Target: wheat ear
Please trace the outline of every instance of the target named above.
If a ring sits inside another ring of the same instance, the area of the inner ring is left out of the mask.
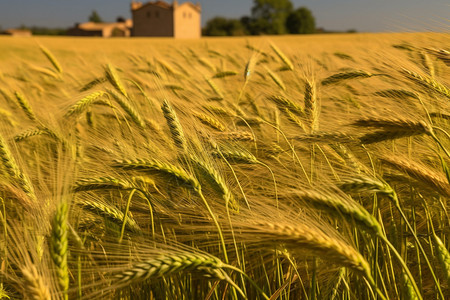
[[[373,233],[382,235],[381,226],[374,216],[369,213],[365,208],[352,199],[340,197],[329,193],[322,193],[311,190],[306,191],[297,191],[287,195],[290,197],[298,198],[310,205],[318,209],[326,211],[334,215],[338,215],[342,217],[346,220],[350,220],[354,222],[364,230]]]
[[[197,112],[193,114],[200,122],[218,131],[222,131],[221,132],[225,131],[226,128],[225,127],[220,121],[212,117],[202,113]]]
[[[294,66],[292,62],[289,59],[278,47],[271,43],[270,46],[272,49],[274,51],[284,64],[287,69],[292,71],[294,70]]]
[[[36,199],[33,187],[29,180],[21,171],[17,165],[6,143],[0,134],[0,159],[2,163],[3,167],[3,171],[5,171],[11,178],[11,180],[16,181],[22,190],[32,199]]]
[[[126,97],[128,97],[128,95],[124,86],[118,74],[116,69],[113,65],[109,64],[107,64],[104,68],[105,72],[105,76],[106,78],[117,91],[121,94]]]
[[[61,66],[55,56],[46,48],[42,46],[41,45],[40,49],[47,58],[51,63],[58,73],[63,73],[63,70]]]
[[[51,242],[51,256],[54,263],[56,267],[56,272],[58,283],[62,293],[64,294],[64,298],[68,300],[69,278],[69,271],[67,262],[68,254],[68,205],[65,201],[59,205],[59,206],[54,217],[52,225]]]
[[[244,131],[236,131],[232,132],[225,132],[221,134],[220,133],[217,137],[221,139],[239,141],[246,141],[253,142],[256,140],[255,139],[252,134],[252,133]]]
[[[361,273],[371,281],[371,273],[369,265],[362,255],[352,247],[345,242],[332,237],[320,230],[303,224],[291,225],[285,224],[283,221],[275,223],[267,221],[254,221],[256,222],[243,225],[242,232],[254,234],[256,238],[277,243],[281,243],[294,250],[308,250],[315,254],[328,260],[350,268]]]
[[[213,78],[223,78],[237,75],[239,73],[235,71],[221,71],[223,72],[219,72],[214,75]]]
[[[96,214],[104,217],[122,226],[124,219],[124,213],[114,206],[101,201],[93,201],[86,199],[80,199],[76,201],[83,207],[83,208],[92,212]],[[126,218],[126,225],[131,231],[136,232],[142,231],[129,211]]]
[[[322,85],[326,85],[335,84],[345,80],[348,80],[358,78],[368,78],[374,76],[374,75],[368,72],[364,71],[349,71],[347,72],[338,73],[325,78],[321,83]]]
[[[29,265],[31,266],[22,267],[21,270],[26,288],[24,295],[25,299],[40,300],[47,300],[52,299],[49,287],[45,284],[43,278],[38,272],[34,265]]]
[[[423,165],[410,160],[403,157],[398,156],[390,157],[384,156],[380,158],[382,161],[399,170],[404,172],[416,180],[422,183],[426,186],[431,187],[436,191],[445,196],[450,198],[450,188],[448,183],[445,177],[438,173],[437,173]]]
[[[386,90],[375,92],[375,95],[383,97],[392,98],[404,99],[407,98],[419,99],[419,97],[417,93],[406,90],[400,89],[389,89],[387,90]]]
[[[425,50],[437,58],[441,60],[448,66],[450,66],[450,52],[446,50],[442,49],[440,49],[426,48]]]
[[[106,94],[106,93],[102,91],[98,91],[90,94],[78,101],[73,105],[69,108],[65,115],[67,117],[71,116],[75,114],[79,114],[83,112],[86,108]]]
[[[199,176],[203,177],[214,190],[222,196],[225,202],[226,207],[231,204],[232,209],[238,210],[238,206],[230,190],[225,182],[224,178],[218,173],[214,167],[191,156],[190,155],[189,159],[193,164],[196,172]]]
[[[284,83],[280,77],[268,68],[266,66],[266,71],[269,76],[273,81],[279,87],[284,91],[286,91],[286,87]]]
[[[217,96],[219,96],[220,99],[224,98],[223,92],[220,89],[211,79],[205,79],[207,83]]]
[[[268,100],[273,102],[280,108],[284,108],[288,109],[297,115],[301,117],[304,116],[304,112],[303,108],[284,96],[271,96],[267,98]]]
[[[307,79],[305,83],[305,93],[304,97],[305,109],[305,113],[306,117],[310,123],[311,133],[318,131],[319,127],[318,120],[320,111],[317,97],[316,86],[315,81]]]
[[[107,89],[108,94],[119,104],[122,108],[131,118],[140,128],[145,128],[145,123],[140,115],[137,111],[131,104],[128,99],[124,97],[112,90]]]
[[[135,188],[128,181],[122,180],[114,177],[108,176],[103,177],[93,178],[87,178],[79,180],[75,183],[74,192],[89,191],[96,190],[113,189],[117,189],[126,190]]]
[[[431,127],[423,121],[419,121],[396,118],[385,118],[374,117],[370,118],[366,118],[355,121],[352,125],[357,127],[364,128],[371,127],[369,128],[377,129],[377,131],[366,134],[359,138],[363,144],[369,144],[383,141],[424,134],[433,135]]]
[[[84,92],[98,85],[107,81],[108,81],[106,77],[98,77],[85,84],[84,86],[79,89],[80,92]]]
[[[174,165],[156,160],[146,159],[136,159],[132,160],[115,160],[113,167],[125,170],[132,170],[144,172],[155,172],[167,176],[171,177],[176,180],[177,183],[181,185],[182,184],[189,188],[191,188],[195,191],[200,191],[201,187],[197,179],[188,173],[184,170]]]
[[[36,119],[36,117],[28,101],[23,94],[17,91],[15,92],[15,96],[20,106],[27,116],[31,121],[35,121]]]
[[[182,272],[186,272],[200,274],[207,277],[225,281],[231,285],[245,298],[246,297],[242,290],[234,283],[224,270],[224,268],[229,268],[242,273],[242,271],[232,266],[225,264],[219,259],[210,255],[191,252],[179,252],[177,253],[171,253],[138,263],[127,269],[115,275],[118,285],[125,286],[148,279],[169,276]],[[263,296],[268,300],[267,296],[263,292]]]
[[[172,255],[165,255],[136,264],[131,268],[120,273],[115,276],[119,284],[129,284],[132,282],[141,281],[150,278],[154,278],[171,275],[182,271],[189,272],[196,271],[215,278],[223,280],[225,279],[223,268],[225,264],[216,257],[194,253],[187,252],[185,253],[176,253]]]
[[[177,116],[175,111],[167,100],[164,100],[163,104],[161,108],[163,112],[164,116],[166,120],[172,136],[172,138],[176,147],[177,147],[181,150],[186,151],[187,144],[182,127]]]
[[[450,98],[450,91],[446,86],[431,78],[427,77],[406,69],[403,69],[403,72],[408,78],[417,83],[448,98]]]

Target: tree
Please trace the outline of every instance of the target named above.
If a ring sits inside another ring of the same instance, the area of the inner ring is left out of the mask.
[[[311,12],[308,8],[304,7],[300,7],[294,11],[289,14],[286,20],[286,27],[289,33],[296,34],[307,34],[315,32],[315,19]]]
[[[250,26],[252,34],[281,34],[286,33],[286,19],[293,9],[292,4],[290,0],[254,0],[254,4],[252,8],[252,20]]]
[[[102,23],[103,21],[99,15],[96,10],[93,10],[91,14],[88,19],[91,22],[98,23]]]
[[[116,18],[116,22],[119,23],[125,23],[126,21],[126,20],[123,16],[119,16]]]
[[[232,36],[245,35],[246,33],[244,27],[239,20],[233,19],[229,19],[221,17],[215,17],[215,18],[208,20],[207,24],[203,30],[203,35],[210,36]]]

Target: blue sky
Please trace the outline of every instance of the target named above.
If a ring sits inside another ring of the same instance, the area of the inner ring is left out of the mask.
[[[332,30],[345,30],[354,28],[360,31],[367,31],[371,32],[380,31],[386,32],[409,31],[445,31],[450,32],[450,0],[291,0],[295,7],[306,6],[311,9],[316,18],[317,26]],[[129,6],[131,0],[0,0],[0,25],[3,29],[22,25],[20,24],[54,27],[71,27],[74,23],[86,21],[91,11],[95,9],[105,21],[114,21],[116,17],[120,15],[127,18],[131,16]],[[253,0],[199,0],[203,8],[202,19],[203,24],[209,19],[215,16],[238,17],[250,14],[250,10],[253,4]]]

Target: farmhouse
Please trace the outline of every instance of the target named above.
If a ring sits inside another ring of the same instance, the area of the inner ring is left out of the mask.
[[[28,37],[32,35],[32,33],[30,30],[24,29],[8,29],[4,31],[0,34],[6,35],[18,37]]]
[[[86,36],[109,37],[129,37],[130,35],[132,24],[132,20],[125,20],[124,22],[104,23],[99,23],[89,22],[78,24],[68,30],[67,34],[73,36]]]
[[[131,8],[133,23],[132,36],[164,37],[185,38],[200,38],[201,34],[201,8],[200,4],[194,4],[190,2],[179,4],[176,0],[171,4],[161,1],[149,2],[145,4],[141,2],[136,2],[132,1]]]

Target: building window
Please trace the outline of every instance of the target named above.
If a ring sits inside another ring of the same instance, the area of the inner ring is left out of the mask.
[[[151,12],[149,10],[147,13],[147,18],[150,18],[151,16]]]
[[[190,19],[192,16],[190,12],[188,16],[189,16]]]
[[[186,18],[186,12],[183,12],[183,18]]]
[[[157,10],[155,13],[155,17],[158,18],[159,18],[159,12]]]

